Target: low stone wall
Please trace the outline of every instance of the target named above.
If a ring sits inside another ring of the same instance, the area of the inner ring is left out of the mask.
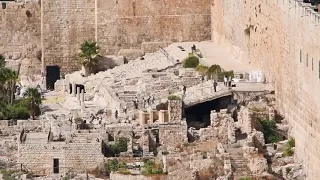
[[[53,173],[53,159],[58,157],[59,161],[59,168],[61,175],[69,171],[82,172],[96,168],[99,164],[103,163],[103,156],[101,152],[101,142],[95,141],[91,143],[71,143],[67,144],[64,142],[52,142],[44,144],[20,144],[18,149],[19,153],[18,159],[19,158],[18,162],[22,164],[29,171],[39,174],[47,175]]]

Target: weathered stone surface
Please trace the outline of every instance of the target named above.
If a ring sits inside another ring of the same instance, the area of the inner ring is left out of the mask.
[[[135,60],[135,59],[143,56],[144,54],[144,52],[142,50],[138,49],[122,49],[118,52],[118,56],[123,56],[126,60],[130,61],[131,60]]]
[[[20,71],[20,75],[27,76],[31,76],[35,74],[40,74],[41,66],[39,66],[41,61],[37,56],[38,52],[41,52],[41,45],[40,41],[41,37],[41,22],[40,18],[41,14],[39,2],[35,1],[31,1],[26,3],[6,2],[6,9],[0,9],[0,50],[0,54],[3,54],[7,60],[22,61],[23,66],[22,66],[24,70]],[[31,16],[27,16],[26,13],[28,10],[31,14]],[[28,61],[31,63],[26,63],[23,61]]]
[[[267,82],[274,82],[275,88],[277,111],[284,115],[289,124],[293,127],[291,133],[296,139],[296,146],[297,160],[302,161],[306,172],[307,179],[319,179],[320,175],[320,151],[318,150],[320,133],[319,128],[319,118],[320,104],[318,89],[320,89],[319,72],[319,54],[318,56],[319,43],[313,40],[319,36],[319,28],[314,26],[318,24],[319,15],[310,8],[301,6],[302,3],[297,1],[285,1],[281,2],[276,0],[265,1],[243,0],[238,1],[228,0],[215,0],[212,6],[212,40],[224,46],[229,48],[231,53],[238,59],[251,65],[252,68],[260,68],[266,76]]]

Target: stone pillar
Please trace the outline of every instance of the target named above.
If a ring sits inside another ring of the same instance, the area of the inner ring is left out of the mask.
[[[151,125],[154,121],[154,115],[152,109],[149,113],[149,119]]]
[[[77,94],[76,92],[77,101],[78,105],[81,105],[80,94],[81,94],[80,91],[80,87],[77,87],[76,90]]]
[[[165,110],[160,110],[158,115],[159,119],[160,124],[161,123],[165,123],[166,121],[165,114]]]
[[[163,172],[166,173],[167,171],[167,159],[166,155],[164,155],[162,156],[163,166]]]
[[[75,98],[76,94],[76,83],[73,82],[72,85],[72,96],[74,96]]]
[[[82,110],[85,106],[84,99],[84,90],[81,90],[80,95],[80,103]]]
[[[182,119],[182,101],[180,100],[169,100],[168,103],[169,122],[180,122]]]
[[[145,115],[143,111],[139,111],[139,121],[140,125],[144,125],[146,120],[145,119]]]

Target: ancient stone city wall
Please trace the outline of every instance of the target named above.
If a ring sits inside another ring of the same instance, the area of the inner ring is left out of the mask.
[[[51,142],[44,144],[19,144],[19,163],[23,164],[23,168],[24,167],[37,173],[48,174],[53,173],[53,159],[58,157],[59,161],[59,165],[60,173],[65,173],[69,171],[83,172],[94,169],[98,164],[103,162],[103,156],[101,152],[101,143],[97,142],[89,143],[71,143],[67,144],[64,142]]]
[[[7,60],[9,60],[9,66],[15,69],[17,69],[19,62],[22,66],[20,73],[25,75],[40,74],[41,54],[41,45],[40,41],[41,37],[41,26],[40,15],[41,17],[40,7],[39,3],[35,2],[25,3],[8,2],[4,9],[1,2],[0,11],[0,54],[4,55]]]
[[[296,139],[296,149],[295,151],[299,161],[303,162],[304,170],[307,175],[308,179],[317,179],[320,175],[320,143],[319,145],[320,135],[319,123],[320,115],[320,97],[319,93],[320,85],[320,51],[319,53],[320,45],[318,42],[320,17],[317,13],[309,9],[302,7],[301,4],[293,0],[240,0],[236,1],[230,0],[212,0],[212,40],[226,47],[228,47],[235,57],[250,65],[253,68],[261,68],[266,74],[267,81],[275,82],[277,102],[277,108],[285,117],[289,122],[292,127],[291,133]]]
[[[190,0],[165,0],[161,1],[145,0],[113,0],[109,1],[101,0],[79,0],[57,1],[51,0],[43,1],[33,0],[26,3],[9,2],[5,10],[0,7],[0,52],[6,55],[7,59],[21,59],[26,65],[28,71],[39,74],[41,69],[39,60],[35,61],[42,51],[44,66],[58,65],[64,73],[79,69],[78,60],[78,50],[81,43],[85,40],[97,40],[101,49],[101,55],[115,54],[122,49],[138,49],[142,48],[149,51],[160,45],[163,46],[170,42],[200,40],[206,40],[210,39],[210,5],[210,0],[202,0],[198,1]]]
[[[48,0],[50,1],[43,1],[43,20],[43,40],[44,46],[43,50],[45,65],[59,65],[63,72],[68,72],[78,69],[77,56],[79,47],[82,42],[89,39],[97,40],[101,49],[101,55],[116,54],[121,49],[140,49],[143,43],[157,42],[160,46],[164,42],[169,42],[199,40],[205,40],[210,39],[210,5],[210,0],[202,0],[198,1],[190,0],[165,0],[161,1],[145,0],[113,0],[109,1],[101,0],[80,0],[58,1]]]

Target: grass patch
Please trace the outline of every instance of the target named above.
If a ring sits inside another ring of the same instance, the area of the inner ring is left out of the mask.
[[[168,98],[168,100],[180,100],[182,99],[178,96],[174,95],[169,95]]]
[[[283,152],[285,156],[292,156],[294,153],[293,147],[295,147],[295,139],[292,137],[291,136],[285,146],[284,152]]]

